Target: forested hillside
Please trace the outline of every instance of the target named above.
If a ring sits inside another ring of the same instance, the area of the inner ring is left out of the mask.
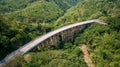
[[[23,9],[23,8],[27,7],[27,6],[35,1],[38,1],[36,0],[0,0],[0,13],[2,14],[14,11]]]
[[[40,2],[44,1],[51,2],[52,1],[56,3],[61,9],[65,11],[72,6],[75,5],[80,1],[83,1],[81,0],[18,0],[20,1],[14,0],[0,0],[0,13],[4,14],[5,13],[16,11],[18,11],[25,8],[29,6],[33,3],[36,2]]]
[[[82,2],[80,3],[76,6],[68,10],[64,15],[65,16],[63,16],[58,19],[57,20],[55,24],[55,25],[62,26],[68,24],[75,23],[73,22],[78,22],[91,19],[96,19],[100,18],[104,19],[106,17],[110,17],[119,16],[120,14],[120,10],[119,5],[120,7],[119,3],[120,5],[120,1],[116,0],[116,1],[105,0],[107,1],[96,1],[92,0],[88,1],[86,0],[86,2]]]
[[[1,52],[0,58],[2,58],[6,56],[6,54],[7,54],[21,46],[27,43],[36,37],[41,35],[49,31],[54,27],[49,24],[51,24],[57,19],[63,15],[66,11],[67,9],[77,4],[77,3],[82,0],[60,0],[62,1],[56,0],[24,0],[19,0],[21,1],[13,0],[1,0],[0,3],[0,33],[1,31],[0,36],[0,54]]]
[[[79,67],[87,67],[87,66],[84,60],[82,51],[79,47],[84,44],[88,46],[89,52],[92,60],[95,67],[120,67],[120,0],[103,0],[105,1],[99,0],[83,0],[85,1],[77,0],[57,0],[45,0],[43,1],[35,2],[25,8],[20,10],[7,13],[1,16],[0,20],[1,24],[0,28],[0,32],[2,32],[0,35],[0,45],[0,49],[3,48],[0,51],[3,56],[0,57],[3,57],[8,52],[9,54],[9,52],[4,50],[8,49],[11,50],[11,51],[20,46],[24,44],[38,36],[51,30],[62,27],[63,26],[77,22],[78,22],[91,19],[99,19],[104,20],[104,22],[108,24],[106,25],[102,25],[95,23],[86,29],[75,38],[74,42],[69,43],[65,43],[63,48],[61,49],[56,49],[52,48],[47,50],[44,48],[39,52],[31,52],[23,56],[18,57],[20,58],[15,59],[16,62],[13,61],[13,64],[17,64],[14,66],[27,67],[74,67],[72,66]],[[8,66],[12,64],[8,64],[7,66]],[[79,2],[78,4],[76,3]]]

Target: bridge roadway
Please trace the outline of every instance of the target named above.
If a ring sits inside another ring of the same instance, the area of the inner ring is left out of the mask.
[[[15,56],[20,54],[24,54],[31,50],[32,49],[37,46],[44,41],[52,36],[57,34],[61,32],[69,29],[74,27],[82,25],[96,22],[101,24],[105,24],[103,25],[107,24],[103,22],[102,21],[97,19],[92,19],[94,20],[91,20],[80,22],[74,24],[68,25],[63,27],[50,32],[43,35],[35,39],[21,47],[15,51],[5,57],[0,63],[0,67],[4,64],[9,60]]]

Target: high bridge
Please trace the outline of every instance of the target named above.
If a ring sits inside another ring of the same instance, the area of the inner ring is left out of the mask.
[[[8,62],[8,61],[16,56],[21,55],[19,54],[24,54],[32,50],[33,51],[37,51],[41,48],[38,47],[42,46],[46,48],[51,48],[49,47],[53,46],[57,48],[60,48],[61,47],[60,43],[61,45],[61,41],[64,42],[72,42],[77,35],[78,34],[89,26],[93,23],[95,22],[98,23],[105,25],[107,24],[102,21],[97,19],[92,19],[94,20],[91,20],[80,22],[74,24],[68,25],[58,29],[54,30],[43,35],[33,40],[21,47],[5,57],[1,62],[0,60],[0,67],[1,67]]]

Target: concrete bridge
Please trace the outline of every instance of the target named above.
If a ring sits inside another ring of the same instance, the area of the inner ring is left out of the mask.
[[[60,43],[62,42],[60,41],[65,42],[72,42],[77,35],[79,33],[89,26],[93,23],[95,22],[105,25],[107,24],[103,22],[102,21],[97,19],[92,19],[94,20],[91,20],[80,22],[66,26],[63,27],[52,31],[41,36],[35,39],[21,47],[5,57],[0,63],[0,67],[6,63],[12,58],[20,54],[24,54],[32,50],[33,51],[37,51],[41,48],[38,47],[42,46],[46,48],[51,48],[49,47],[53,46],[57,48],[60,48],[61,47]]]

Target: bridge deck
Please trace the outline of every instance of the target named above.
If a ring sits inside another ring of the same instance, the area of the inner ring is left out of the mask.
[[[7,56],[0,62],[0,67],[1,65],[1,64],[6,62],[13,57],[18,54],[20,54],[18,53],[24,54],[32,49],[37,46],[44,41],[54,35],[66,30],[74,27],[87,24],[95,22],[102,24],[107,24],[105,23],[104,23],[97,19],[93,19],[95,20],[90,20],[82,22],[80,22],[66,26],[63,27],[59,29],[57,29],[48,33],[41,36],[28,43],[21,47],[17,50],[13,52]]]

